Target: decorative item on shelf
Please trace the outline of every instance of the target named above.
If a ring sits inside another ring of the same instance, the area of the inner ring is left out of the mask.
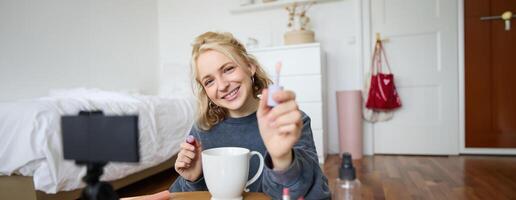
[[[240,6],[245,6],[252,5],[254,2],[254,0],[240,0]]]
[[[287,25],[288,31],[284,35],[284,42],[286,45],[295,44],[307,43],[311,43],[315,42],[315,35],[313,31],[309,30],[308,24],[309,26],[310,19],[307,15],[307,12],[311,6],[316,2],[312,1],[305,4],[298,4],[295,2],[289,6],[285,7],[289,14],[289,20]],[[298,11],[299,8],[299,13]]]
[[[250,49],[257,48],[259,47],[259,43],[257,39],[250,37],[247,40],[246,44],[246,48]]]

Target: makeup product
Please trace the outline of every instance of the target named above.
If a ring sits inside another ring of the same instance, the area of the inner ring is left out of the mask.
[[[275,80],[273,84],[269,85],[268,90],[268,97],[267,102],[268,106],[273,107],[279,104],[278,103],[273,99],[273,95],[277,92],[282,90],[282,88],[280,85],[280,73],[282,65],[282,63],[280,62],[278,62],[275,67],[276,74],[275,75]]]
[[[186,139],[186,141],[189,145],[190,144],[194,146],[196,146],[196,141],[194,136],[190,135],[188,135]]]
[[[283,188],[283,191],[282,200],[290,200],[289,189],[287,188]]]
[[[360,198],[361,192],[361,182],[357,178],[355,169],[353,165],[351,153],[346,152],[342,154],[342,162],[339,171],[339,176],[336,181],[333,195],[334,195],[332,199],[337,200],[343,200],[356,199]]]

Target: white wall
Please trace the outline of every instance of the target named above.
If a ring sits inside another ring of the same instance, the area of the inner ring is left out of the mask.
[[[188,66],[191,50],[191,43],[195,36],[207,31],[226,31],[231,32],[245,44],[248,37],[257,38],[261,47],[282,45],[282,34],[286,31],[287,17],[287,12],[281,8],[244,13],[232,14],[229,10],[238,6],[239,0],[213,0],[209,1],[199,0],[180,1],[158,0],[160,55],[162,71],[168,71],[170,75],[175,73],[175,77],[162,76],[163,87],[159,90],[165,93],[172,93],[176,90],[186,91],[187,79],[182,77],[188,76]],[[308,13],[317,38],[326,54],[326,64],[328,76],[327,84],[328,88],[329,152],[334,153],[338,152],[338,135],[335,90],[352,89],[360,89],[361,85],[362,68],[357,65],[358,60],[356,52],[355,36],[357,32],[356,19],[357,6],[355,1],[334,1],[314,5]]]
[[[96,87],[104,89],[139,90],[146,93],[156,93],[158,86],[158,37],[157,4],[156,0],[85,0],[0,0],[0,101],[39,96],[47,94],[48,90],[55,88]]]

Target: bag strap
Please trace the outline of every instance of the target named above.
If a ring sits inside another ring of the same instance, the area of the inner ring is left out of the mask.
[[[383,45],[381,41],[378,42],[379,50],[379,52],[380,56],[379,54],[380,65],[378,66],[379,68],[379,72],[381,72],[381,60],[382,54],[385,60],[386,66],[387,64],[388,74],[391,74],[392,73],[389,62],[388,61],[385,51],[385,48],[384,50]]]
[[[375,47],[371,64],[371,79],[373,79],[374,75],[376,75],[379,73],[381,73],[381,52],[382,48],[381,41],[377,41]],[[379,75],[375,77],[378,83],[378,89],[380,90],[380,94],[383,100],[387,102],[387,98],[384,91],[383,92],[383,88],[381,85],[381,79]],[[376,69],[376,73],[375,71]]]
[[[378,56],[380,55],[379,52],[379,48],[378,44],[376,44],[374,50],[371,63],[370,70],[371,75],[376,75],[378,71],[377,72],[378,66]]]
[[[376,44],[375,46],[372,57],[370,68],[370,72],[371,76],[374,75],[375,75],[375,65],[377,53],[377,49]]]

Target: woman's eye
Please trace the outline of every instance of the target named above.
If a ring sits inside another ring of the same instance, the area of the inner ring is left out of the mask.
[[[214,81],[210,79],[211,80],[206,80],[204,83],[205,86],[211,85],[210,84]]]
[[[230,72],[234,70],[236,68],[234,66],[230,66],[226,68],[225,67],[224,72],[228,73],[226,72]]]

